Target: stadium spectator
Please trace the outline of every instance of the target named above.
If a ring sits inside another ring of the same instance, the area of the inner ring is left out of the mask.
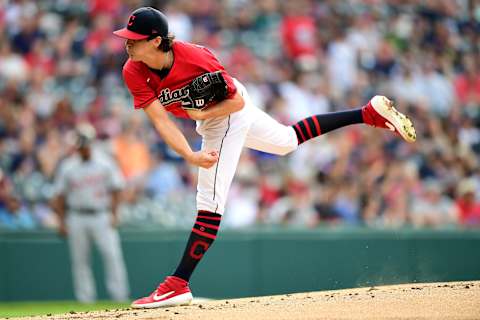
[[[443,191],[439,181],[433,180],[426,182],[424,191],[421,195],[420,199],[414,201],[410,216],[413,226],[418,227],[436,227],[455,223],[458,215],[457,208],[452,200],[447,197],[442,195]]]
[[[0,228],[5,228],[9,230],[31,230],[36,227],[36,223],[30,212],[28,210],[26,206],[22,204],[21,200],[14,196],[8,196],[0,205]]]
[[[459,212],[459,219],[461,224],[468,227],[479,226],[480,224],[480,201],[478,201],[476,193],[476,186],[475,181],[471,178],[465,178],[459,183],[457,191],[456,205]]]

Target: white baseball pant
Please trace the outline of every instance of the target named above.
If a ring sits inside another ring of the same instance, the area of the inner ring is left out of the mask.
[[[223,214],[228,192],[232,182],[241,153],[243,147],[279,155],[284,155],[296,149],[298,145],[296,134],[292,127],[281,124],[261,110],[254,106],[245,87],[238,81],[234,80],[238,91],[243,97],[245,104],[243,109],[224,118],[215,118],[197,122],[197,131],[202,137],[202,149],[211,149],[219,151],[219,159],[215,166],[208,169],[200,168],[198,177],[197,192],[197,209],[216,213]]]
[[[91,215],[79,214],[70,212],[67,217],[67,225],[69,232],[68,242],[70,249],[75,296],[79,301],[87,303],[95,301],[97,297],[91,263],[91,255],[92,241],[97,247],[102,257],[105,273],[106,287],[111,298],[116,301],[127,301],[129,296],[129,289],[127,275],[122,253],[118,231],[111,226],[111,215],[107,212]]]

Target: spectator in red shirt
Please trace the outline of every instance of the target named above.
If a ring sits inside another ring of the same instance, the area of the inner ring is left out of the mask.
[[[458,208],[459,212],[459,218],[460,224],[467,226],[475,226],[480,227],[480,201],[476,200],[475,187],[475,182],[470,179],[463,179],[459,184],[457,190],[458,195],[456,200],[456,204]]]
[[[117,14],[121,11],[122,5],[121,7],[121,2],[118,0],[111,0],[107,1],[99,0],[90,0],[88,6],[89,4],[89,10],[91,17],[95,17],[100,14],[106,14],[112,16],[116,15]]]
[[[316,33],[316,27],[314,18],[305,13],[308,7],[298,2],[291,2],[289,1],[285,3],[285,10],[287,14],[284,18],[281,24],[281,34],[285,52],[288,57],[296,61],[315,56],[317,52]]]
[[[480,101],[480,76],[479,69],[473,57],[471,56],[466,56],[463,63],[465,70],[462,74],[458,75],[454,82],[455,89],[458,100],[461,104],[478,104]]]

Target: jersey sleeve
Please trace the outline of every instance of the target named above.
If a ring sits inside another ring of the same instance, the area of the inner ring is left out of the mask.
[[[124,67],[123,72],[123,77],[126,85],[132,96],[133,96],[135,109],[138,109],[146,107],[157,98],[155,93],[153,89],[148,86],[147,79],[144,79],[140,72],[134,70],[130,70]]]
[[[227,84],[228,93],[227,95],[227,99],[229,99],[233,97],[237,91],[237,89],[231,76],[225,69],[223,66],[214,54],[208,49],[204,47],[200,48],[205,51],[206,61],[206,66],[205,66],[208,70],[210,72],[214,72],[220,70],[222,71],[222,74]]]
[[[53,185],[53,196],[58,196],[66,193],[67,185],[68,181],[67,174],[67,167],[68,165],[67,160],[63,160],[60,164],[55,177]]]

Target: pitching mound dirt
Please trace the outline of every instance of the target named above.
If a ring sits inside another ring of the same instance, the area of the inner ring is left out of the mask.
[[[72,313],[48,317],[14,318],[23,320],[28,319],[42,320],[46,319],[65,320],[102,319],[108,320],[147,319],[203,319],[207,320],[219,319],[223,320],[230,319],[241,320],[252,319],[273,320],[286,319],[291,320],[302,319],[480,319],[480,281],[419,284],[412,284],[317,292],[291,294],[262,297],[222,300],[194,304],[187,306],[161,309],[143,310],[125,309],[97,312]]]

